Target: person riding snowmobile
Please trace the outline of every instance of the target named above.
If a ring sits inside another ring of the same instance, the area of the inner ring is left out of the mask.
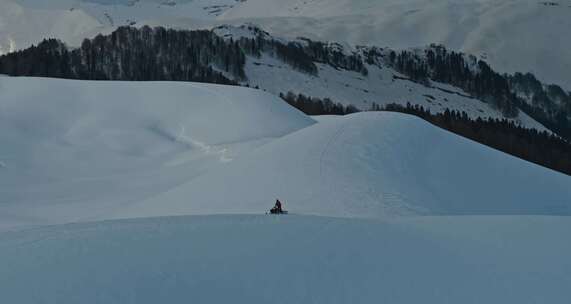
[[[280,214],[285,213],[283,209],[282,208],[282,203],[278,200],[280,199],[276,199],[276,202],[274,206],[270,211],[270,213],[275,214]]]

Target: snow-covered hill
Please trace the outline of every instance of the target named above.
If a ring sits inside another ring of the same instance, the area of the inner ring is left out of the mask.
[[[569,177],[517,159],[446,132],[416,118],[395,113],[366,113],[339,118],[328,118],[318,123],[273,96],[257,90],[190,83],[148,82],[101,82],[2,77],[0,83],[1,194],[0,222],[4,227],[145,216],[191,214],[234,213],[263,213],[276,197],[284,199],[293,212],[354,217],[378,217],[408,214],[541,214],[562,215],[571,213]]]
[[[571,209],[570,177],[514,158],[439,129],[416,118],[396,113],[364,113],[342,117],[307,117],[274,96],[257,90],[206,84],[163,82],[108,82],[0,77],[0,303],[47,303],[219,303],[369,303],[383,301],[394,303],[567,303],[571,278],[569,230]],[[278,196],[292,214],[285,216],[262,215]]]
[[[272,138],[285,135],[314,123],[312,119],[292,108],[276,97],[256,90],[192,83],[114,82],[67,81],[36,78],[18,78],[0,77],[0,194],[0,227],[18,224],[47,224],[99,218],[113,210],[158,194],[186,181],[219,163],[229,162],[238,155],[268,141]]]
[[[394,113],[383,112],[373,113],[368,112],[340,117],[329,117],[319,123],[269,143],[243,157],[194,179],[187,183],[140,203],[131,205],[126,211],[119,212],[120,216],[144,216],[179,214],[256,213],[277,197],[285,199],[292,210],[299,213],[347,217],[382,217],[400,215],[516,215],[529,214],[571,215],[571,191],[569,187],[570,178],[509,156],[439,129],[415,117]],[[534,187],[521,187],[529,183]]]

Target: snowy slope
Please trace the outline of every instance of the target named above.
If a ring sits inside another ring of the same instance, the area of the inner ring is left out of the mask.
[[[81,41],[88,36],[92,36],[103,29],[101,23],[94,17],[81,10],[71,10],[69,8],[54,8],[46,9],[23,6],[12,0],[2,0],[0,3],[0,54],[6,53],[25,48],[46,38],[53,37],[61,37],[70,43],[76,45],[80,45]]]
[[[225,13],[222,17],[225,22],[242,22],[246,20],[259,24],[271,32],[292,37],[303,36],[319,40],[342,41],[353,43],[403,48],[421,46],[433,43],[441,43],[452,49],[461,50],[484,58],[494,67],[503,72],[532,72],[544,82],[560,84],[571,91],[571,80],[568,73],[571,68],[571,58],[568,54],[571,40],[565,38],[571,25],[571,1],[565,0],[548,1],[528,0],[516,1],[504,0],[500,1],[492,0],[469,1],[463,0],[440,0],[436,1],[418,0],[250,0]]]
[[[91,37],[100,32],[107,33],[122,25],[164,25],[184,28],[209,27],[221,23],[234,23],[241,24],[256,15],[270,14],[271,18],[254,20],[277,35],[294,36],[303,35],[327,40],[356,42],[397,47],[423,45],[434,42],[441,42],[454,48],[477,54],[482,53],[430,35],[419,35],[424,40],[404,43],[394,40],[358,40],[338,34],[344,32],[335,28],[335,35],[313,34],[313,30],[328,30],[330,26],[305,26],[303,31],[296,29],[290,31],[287,25],[274,25],[282,19],[274,17],[291,14],[305,19],[360,18],[367,12],[376,16],[392,10],[403,9],[401,4],[389,2],[368,2],[364,1],[344,2],[340,0],[294,2],[286,1],[277,3],[271,2],[224,0],[165,1],[154,0],[138,1],[103,1],[57,0],[48,4],[34,0],[7,0],[0,3],[0,54],[24,48],[47,37],[61,38],[72,46],[80,45],[83,38]],[[387,66],[366,65],[371,75],[365,76],[319,63],[319,78],[296,71],[286,64],[266,54],[260,58],[248,58],[246,68],[247,80],[242,83],[257,86],[274,94],[291,92],[319,98],[326,98],[348,105],[353,105],[364,110],[370,109],[372,103],[383,105],[390,103],[417,104],[434,112],[442,112],[446,109],[464,111],[472,118],[504,118],[499,111],[488,104],[473,98],[461,90],[444,84],[435,83],[432,88],[394,77],[402,76]],[[216,27],[215,32],[228,37],[252,36],[243,27]],[[524,127],[550,132],[544,126],[521,112],[514,122]],[[357,32],[369,37],[384,37],[385,35],[359,29]],[[566,67],[565,59],[559,61],[558,56],[548,56],[558,67]],[[476,9],[474,5],[463,8],[465,4],[455,3],[459,11]],[[482,56],[493,63],[492,67],[505,70],[502,65]],[[502,58],[512,60],[518,57],[511,54],[502,54]],[[349,27],[353,24],[341,20],[333,23]],[[529,51],[531,47],[524,48],[518,45],[518,54]],[[344,44],[345,52],[355,51],[355,47]],[[400,33],[398,37],[415,37],[408,32]],[[418,1],[408,1],[406,6],[420,5]],[[226,12],[221,20],[214,20],[221,11]],[[522,65],[518,71],[529,71],[528,67]],[[390,24],[385,27],[380,28],[398,28]],[[432,3],[426,10],[433,12]],[[541,67],[549,67],[548,63],[541,63]],[[294,21],[294,27],[301,23]],[[210,8],[217,12],[211,14]],[[541,55],[534,58],[546,58]]]
[[[501,111],[489,103],[474,97],[461,89],[445,83],[430,81],[424,84],[411,80],[397,71],[387,60],[391,51],[399,53],[399,49],[384,48],[380,49],[373,47],[375,51],[384,54],[371,62],[367,62],[367,53],[371,51],[371,47],[350,45],[333,42],[323,42],[332,50],[337,51],[344,56],[356,55],[363,60],[363,66],[367,70],[366,74],[338,67],[333,64],[314,62],[317,68],[317,73],[313,75],[294,68],[271,52],[263,52],[260,56],[252,55],[247,56],[245,67],[246,80],[236,79],[240,84],[257,87],[277,95],[291,93],[323,99],[327,98],[337,103],[354,106],[363,111],[370,110],[373,105],[382,106],[393,103],[404,105],[408,103],[421,106],[433,113],[441,113],[446,110],[464,112],[472,119],[506,119]],[[223,25],[212,29],[217,35],[226,39],[262,39],[266,41],[277,41],[284,44],[293,43],[303,46],[308,43],[303,39],[291,39],[272,35],[252,23],[238,26]],[[551,131],[521,110],[516,117],[507,119],[525,128],[551,133]],[[475,65],[476,58],[465,54],[467,64]],[[415,48],[410,51],[422,54],[425,49]]]
[[[118,213],[118,217],[180,214],[255,213],[265,209],[276,197],[284,200],[292,211],[299,213],[347,217],[382,217],[402,215],[517,215],[527,214],[571,215],[571,200],[570,177],[537,166],[491,149],[444,131],[412,116],[385,112],[376,113],[370,112],[336,118],[332,117],[267,144],[247,155],[182,185]]]
[[[542,303],[565,304],[571,296],[571,265],[568,258],[571,253],[571,243],[567,240],[571,222],[568,217],[440,217],[410,218],[387,221],[375,221],[296,216],[281,217],[259,216],[209,216],[162,218],[66,225],[0,234],[0,301],[7,303],[29,304],[34,303],[97,303],[116,304],[177,303],[309,303],[320,304],[343,303],[460,303],[521,304]]]
[[[391,113],[366,113],[339,118],[330,118],[317,123],[272,95],[249,89],[189,83],[149,82],[103,82],[1,77],[0,82],[0,139],[3,144],[0,153],[0,191],[2,195],[0,222],[3,228],[54,223],[161,215],[264,212],[276,197],[284,199],[293,212],[354,217],[377,217],[422,214],[570,214],[571,193],[568,176],[522,161],[451,134],[413,117]]]
[[[124,303],[377,303],[567,303],[571,274],[569,233],[571,208],[570,177],[514,158],[459,137],[410,116],[393,113],[363,113],[349,116],[308,118],[271,94],[245,88],[189,83],[157,82],[106,82],[0,77],[0,303]],[[287,216],[262,215],[278,196],[292,213]]]
[[[250,0],[110,0],[0,0],[0,53],[24,48],[47,37],[59,38],[74,46],[78,46],[83,38],[92,36],[99,32],[108,32],[121,25],[161,25],[185,28],[208,27],[223,24],[242,24],[246,22],[253,22],[278,35],[292,37],[304,36],[318,40],[405,48],[441,43],[449,48],[473,54],[487,60],[495,68],[503,72],[532,72],[544,82],[558,84],[571,91],[571,82],[568,72],[571,68],[571,60],[568,51],[571,46],[570,40],[565,38],[571,25],[571,0],[546,1],[532,0],[481,0],[477,1],[455,0]]]
[[[27,47],[40,41],[45,38],[56,38],[61,39],[74,46],[78,46],[84,38],[89,38],[98,33],[107,33],[119,26],[130,25],[140,25],[150,23],[161,23],[175,20],[182,17],[197,20],[212,20],[241,1],[239,0],[52,0],[48,1],[40,0],[0,0],[0,54]]]
[[[249,80],[242,82],[252,87],[258,87],[277,95],[290,92],[322,99],[327,98],[345,105],[352,105],[364,111],[371,109],[373,104],[384,106],[391,103],[420,105],[434,113],[443,113],[446,109],[467,113],[471,119],[505,119],[504,115],[500,111],[489,104],[471,96],[462,90],[447,84],[432,82],[430,87],[408,80],[389,66],[381,66],[365,64],[369,74],[365,76],[357,72],[336,68],[325,64],[317,63],[319,74],[315,76],[292,69],[289,65],[269,55],[264,55],[259,58],[255,57],[248,57],[245,70]],[[518,116],[510,120],[523,127],[551,133],[547,128],[520,110]]]
[[[144,82],[140,83],[73,81],[33,78],[0,77],[0,194],[0,227],[21,224],[38,224],[66,222],[100,217],[119,207],[155,195],[200,174],[212,166],[230,161],[236,156],[270,140],[307,126],[315,122],[274,96],[258,91],[249,89],[190,83]]]

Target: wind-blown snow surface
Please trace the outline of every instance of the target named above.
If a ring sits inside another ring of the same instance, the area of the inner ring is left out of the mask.
[[[343,117],[319,117],[316,122],[271,95],[251,89],[191,83],[153,82],[106,82],[0,77],[0,303],[9,303],[239,303],[544,303],[567,303],[571,296],[568,287],[571,283],[571,244],[568,237],[571,194],[569,177],[514,158],[459,137],[410,116],[393,113],[365,113]],[[286,216],[261,215],[278,196],[293,214]],[[476,215],[480,216],[420,216],[416,215]],[[186,214],[193,216],[161,217]]]
[[[280,217],[258,215],[254,216],[218,216],[162,218],[66,225],[0,234],[0,300],[4,303],[86,303],[126,304],[165,303],[409,303],[459,303],[522,304],[541,303],[564,304],[571,298],[571,243],[568,239],[571,222],[567,217],[442,217],[404,218],[387,221],[294,216]]]

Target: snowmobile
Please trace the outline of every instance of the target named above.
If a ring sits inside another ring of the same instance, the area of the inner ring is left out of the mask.
[[[271,210],[270,208],[270,214],[288,214],[288,211],[284,210],[281,210],[275,207],[274,206]]]
[[[282,203],[277,199],[275,204],[273,208],[271,209],[270,210],[270,214],[287,214],[288,212],[282,209]]]

